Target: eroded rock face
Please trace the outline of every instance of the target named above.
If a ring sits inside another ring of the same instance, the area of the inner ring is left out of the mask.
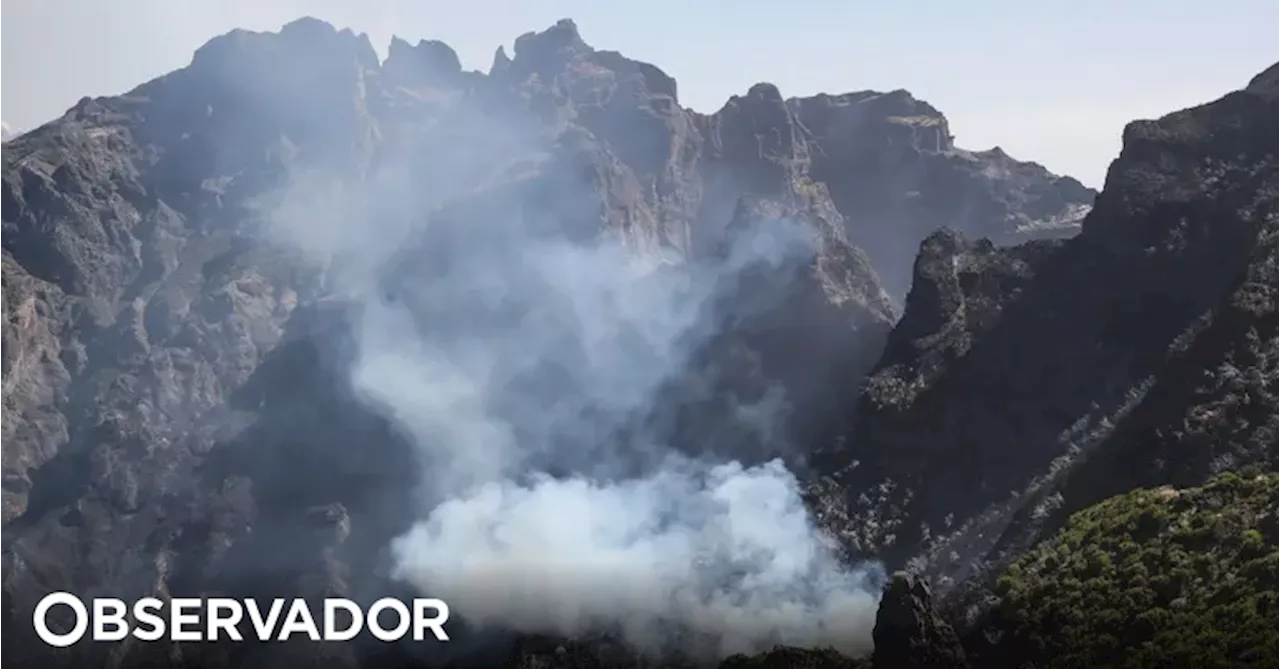
[[[885,93],[871,91],[788,100],[788,107],[810,137],[813,178],[827,184],[837,206],[849,222],[849,239],[873,258],[889,291],[896,296],[905,295],[911,286],[911,264],[920,241],[937,228],[950,227],[971,238],[986,238],[1002,246],[1040,238],[1057,238],[1074,236],[1093,202],[1094,192],[1072,178],[1055,176],[1037,164],[1017,161],[997,147],[988,151],[968,151],[955,146],[946,117],[935,108],[902,90]]]
[[[881,602],[874,632],[876,647],[871,659],[871,666],[877,668],[963,669],[969,666],[959,640],[954,631],[935,611],[930,587],[924,580],[901,572],[895,576],[888,586]]]
[[[908,304],[860,401],[857,426],[845,447],[835,449],[831,466],[844,469],[815,487],[815,497],[833,503],[827,516],[855,551],[879,553],[900,564],[911,561],[934,578],[953,617],[971,620],[990,604],[986,587],[1011,559],[1060,525],[1068,513],[1141,485],[1196,485],[1217,472],[1251,463],[1275,468],[1276,328],[1276,103],[1274,66],[1245,88],[1212,103],[1127,127],[1125,146],[1079,236],[1064,242],[1037,242],[1003,250],[944,230],[923,243]]]

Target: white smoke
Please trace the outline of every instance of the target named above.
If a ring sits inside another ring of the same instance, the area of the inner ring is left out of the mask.
[[[846,568],[810,520],[794,477],[779,460],[751,467],[678,453],[642,420],[662,399],[663,386],[689,370],[691,356],[721,330],[727,316],[713,307],[747,267],[787,268],[807,261],[814,249],[806,227],[778,220],[746,235],[717,263],[677,268],[651,263],[613,242],[578,244],[530,233],[516,220],[453,227],[446,235],[406,223],[421,212],[394,211],[411,200],[394,188],[375,187],[355,196],[300,187],[279,210],[274,232],[330,267],[331,289],[361,303],[352,381],[360,397],[388,418],[417,446],[423,467],[421,521],[393,544],[399,577],[449,602],[457,615],[476,625],[571,635],[609,629],[641,647],[657,649],[674,643],[722,654],[763,649],[778,643],[868,650],[880,578],[875,568]],[[739,412],[750,426],[772,435],[767,401]]]
[[[405,577],[461,604],[461,611],[475,622],[511,626],[522,630],[571,634],[603,625],[618,625],[628,639],[645,648],[662,647],[672,626],[710,637],[720,655],[761,649],[775,644],[832,646],[855,652],[865,649],[876,603],[866,576],[844,571],[815,532],[800,499],[794,477],[777,460],[748,470],[735,462],[704,468],[678,459],[653,475],[628,481],[594,482],[578,477],[557,480],[543,475],[523,485],[508,481],[490,483],[439,506],[395,546]]]

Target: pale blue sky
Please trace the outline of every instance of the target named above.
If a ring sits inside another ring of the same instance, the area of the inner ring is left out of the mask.
[[[1,119],[24,130],[60,114],[81,96],[116,94],[189,62],[191,53],[210,37],[238,27],[269,31],[300,15],[312,15],[369,35],[382,53],[393,33],[409,39],[438,38],[455,47],[467,68],[487,70],[495,48],[526,31],[543,29],[562,17],[574,18],[588,43],[656,64],[678,79],[683,104],[707,112],[759,81],[773,81],[786,96],[855,90],[906,88],[946,113],[960,145],[981,150],[998,144],[1019,158],[1035,160],[1097,187],[1116,152],[1123,123],[1206,101],[1237,87],[1278,58],[1280,14],[1276,0],[931,0],[862,2],[851,0],[651,0],[646,2],[593,0],[208,0],[10,0],[3,5]]]

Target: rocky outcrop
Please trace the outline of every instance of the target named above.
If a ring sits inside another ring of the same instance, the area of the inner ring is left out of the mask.
[[[900,300],[910,286],[910,267],[920,241],[937,228],[946,226],[1005,245],[1036,239],[1072,236],[1091,206],[1094,192],[1069,177],[1056,177],[1037,164],[1016,161],[997,148],[983,153],[956,148],[943,114],[902,90],[886,93],[870,91],[784,100],[776,85],[758,83],[743,96],[734,96],[714,115],[694,118],[704,141],[702,232],[714,235],[726,213],[726,194],[744,190],[760,193],[784,193],[800,184],[822,184],[842,218],[849,242],[866,251],[890,295]]]
[[[656,67],[588,46],[571,20],[563,20],[544,32],[521,35],[510,58],[499,48],[487,80],[474,83],[499,107],[526,109],[552,129],[574,126],[587,131],[634,174],[663,246],[694,256],[713,247],[743,193],[779,197],[804,185],[825,184],[851,242],[866,251],[885,279],[890,295],[899,300],[906,292],[910,262],[919,241],[941,224],[1004,244],[1039,237],[1070,236],[1091,205],[1094,192],[1071,179],[1054,176],[1036,164],[1017,162],[999,150],[972,153],[953,146],[943,115],[903,91],[886,94],[871,92],[786,100],[775,85],[759,83],[712,115],[697,114],[679,107],[676,82]]]
[[[706,143],[700,180],[705,193],[699,212],[703,234],[713,240],[719,237],[721,226],[731,218],[738,194],[745,192],[778,199],[790,206],[798,195],[802,183],[811,183],[807,178],[809,164],[808,147],[798,126],[786,108],[779,90],[771,84],[756,84],[743,96],[733,96],[716,115],[696,118],[700,134]]]
[[[875,650],[871,658],[871,667],[887,669],[963,669],[969,666],[959,640],[951,626],[940,618],[934,608],[930,588],[923,580],[905,573],[898,573],[888,586],[880,605],[874,630]]]
[[[460,61],[455,51],[445,43],[433,40],[421,40],[415,46],[398,37],[394,37],[390,43],[387,59],[381,64],[381,75],[395,84],[426,91],[438,88],[458,88],[464,75]]]
[[[691,114],[678,105],[676,81],[653,65],[628,59],[618,53],[594,49],[581,38],[575,24],[566,18],[542,33],[527,33],[516,40],[513,59],[500,49],[489,76],[494,99],[516,104],[556,129],[572,126],[606,149],[611,159],[623,164],[638,191],[626,206],[644,206],[653,238],[663,247],[680,254],[689,252],[695,211],[702,196],[696,179],[702,140],[693,126]]]
[[[915,268],[915,280],[907,306],[859,405],[856,428],[846,446],[834,449],[830,466],[841,471],[815,486],[815,497],[831,504],[827,516],[855,552],[883,554],[899,565],[911,561],[933,577],[953,618],[971,620],[990,604],[988,585],[1010,560],[1057,527],[1075,510],[1141,485],[1196,485],[1215,473],[1252,463],[1274,469],[1276,429],[1276,104],[1274,66],[1245,88],[1212,103],[1127,127],[1123,152],[1110,169],[1107,185],[1078,237],[1064,242],[1039,242],[1005,250],[941,231],[925,242]]]
[[[841,217],[830,204],[822,185],[808,184],[785,196],[794,203],[790,206],[754,195],[741,197],[725,236],[731,240],[748,230],[757,235],[768,229],[763,222],[808,221],[814,226],[816,253],[812,261],[795,269],[797,274],[780,295],[776,271],[739,277],[737,292],[745,296],[771,296],[768,303],[778,305],[745,319],[733,333],[749,351],[754,351],[764,367],[762,377],[783,388],[794,429],[787,441],[799,445],[821,443],[842,431],[844,410],[856,400],[867,371],[871,368],[897,315],[868,257],[845,238]],[[710,345],[722,353],[733,350],[727,342],[717,340]]]
[[[1080,223],[1092,205],[1094,192],[1072,178],[1055,176],[1036,163],[1019,162],[997,147],[988,151],[969,151],[956,147],[946,118],[937,109],[902,90],[885,93],[871,91],[788,100],[788,107],[810,138],[813,178],[827,184],[838,208],[849,221],[849,239],[873,258],[891,294],[903,296],[911,286],[911,264],[920,241],[939,227],[950,227],[971,238],[986,238],[1002,246],[1039,238],[1070,237],[1079,231]]]

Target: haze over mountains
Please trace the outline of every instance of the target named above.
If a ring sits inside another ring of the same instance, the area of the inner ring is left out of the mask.
[[[561,666],[708,662],[782,645],[842,651],[805,659],[837,666],[863,654],[876,666],[1003,666],[1043,659],[1043,644],[1000,645],[991,630],[1030,640],[1055,623],[1001,605],[995,583],[1034,548],[1052,541],[1072,513],[1140,486],[1199,486],[1228,471],[1248,480],[1276,467],[1276,66],[1218,101],[1125,128],[1125,145],[1101,193],[998,150],[958,149],[943,113],[903,90],[791,98],[762,82],[707,116],[680,107],[676,82],[657,68],[587,44],[568,19],[498,50],[489,73],[465,72],[447,44],[395,40],[381,63],[367,38],[304,18],[275,33],[234,32],[209,41],[186,67],[113,98],[84,99],[58,119],[4,145],[4,589],[6,660],[53,666],[278,666],[299,663],[377,667],[396,662]],[[116,595],[353,596],[422,592],[447,598],[463,622],[448,647],[87,645],[52,653],[30,638],[30,607],[53,589]],[[1260,598],[1275,578],[1275,521],[1252,512],[1272,567],[1259,575],[1253,553],[1232,553],[1213,568],[1251,574]],[[1241,666],[1269,633],[1207,655]],[[1237,626],[1274,625],[1274,602]],[[799,660],[780,651],[759,660],[787,667]],[[1172,585],[1152,605],[1177,607]]]

